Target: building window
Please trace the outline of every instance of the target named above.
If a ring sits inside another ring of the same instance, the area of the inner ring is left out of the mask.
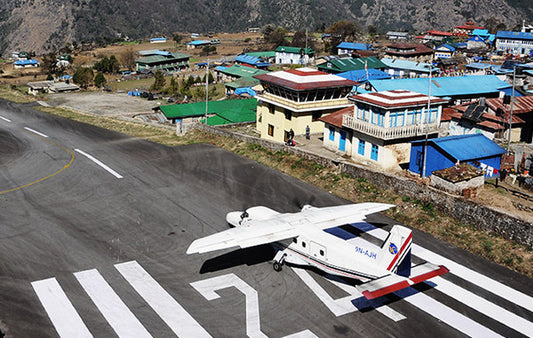
[[[312,121],[314,122],[316,121],[321,117],[322,113],[320,111],[316,111],[312,113]]]
[[[335,128],[331,127],[329,127],[329,139],[330,141],[334,141],[335,137]]]
[[[358,154],[362,156],[364,156],[365,152],[365,141],[363,140],[359,140],[358,150]]]
[[[290,110],[286,109],[285,108],[284,115],[285,113],[285,117],[287,120],[291,120],[292,118],[292,112]]]
[[[372,144],[371,153],[371,159],[375,161],[378,161],[378,146],[374,144]]]
[[[403,110],[399,111],[391,111],[390,114],[390,127],[399,127],[404,126],[405,115],[405,111]]]
[[[268,135],[273,137],[274,135],[274,126],[270,124],[268,124]]]
[[[275,113],[275,109],[274,105],[270,104],[268,105],[269,113],[273,114]]]

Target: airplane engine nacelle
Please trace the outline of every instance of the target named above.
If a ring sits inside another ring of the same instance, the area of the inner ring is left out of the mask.
[[[228,223],[230,227],[236,227],[240,226],[240,223],[242,219],[241,217],[243,214],[243,212],[241,211],[236,211],[232,212],[229,212],[226,216],[226,220]]]

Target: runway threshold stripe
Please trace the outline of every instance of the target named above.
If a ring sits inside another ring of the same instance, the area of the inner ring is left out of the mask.
[[[32,286],[56,330],[60,337],[93,337],[68,298],[55,278],[50,278],[30,283]]]
[[[473,270],[415,244],[412,244],[412,254],[422,259],[438,265],[444,265],[449,269],[451,273],[484,289],[492,293],[526,309],[533,312],[533,297],[519,291]],[[352,224],[363,231],[363,227],[367,233],[379,239],[384,240],[389,233],[382,229],[376,228],[372,226],[372,230],[366,231],[369,229],[368,225]],[[461,301],[467,305],[469,301],[466,299]],[[458,285],[454,288],[460,288]]]
[[[28,127],[24,127],[25,130],[29,131],[38,135],[45,138],[49,138],[48,137],[47,135],[37,131]]]
[[[440,277],[434,277],[431,281],[437,284],[436,289],[457,300],[468,299],[468,306],[493,319],[527,336],[533,335],[533,323],[491,302],[464,289],[457,289],[454,284]]]
[[[96,269],[92,269],[75,273],[74,274],[91,299],[119,337],[152,337],[145,328],[104,279]]]
[[[422,293],[420,293],[411,288],[407,288],[394,293],[399,296],[404,300],[423,311],[466,335],[473,337],[502,337],[499,334],[480,324],[460,313]]]
[[[7,122],[11,122],[11,120],[2,116],[0,116],[0,120],[1,119]]]
[[[136,261],[132,261],[114,265],[120,273],[136,291],[153,309],[171,329],[174,333],[180,337],[211,337],[207,331],[166,291],[143,268]]]
[[[79,149],[75,149],[75,151],[85,156],[107,171],[113,175],[117,178],[124,178],[120,174],[115,171],[91,155]]]

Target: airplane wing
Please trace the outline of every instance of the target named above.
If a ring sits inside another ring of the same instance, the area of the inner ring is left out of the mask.
[[[449,270],[445,267],[441,265],[440,266],[430,263],[425,263],[413,267],[409,278],[404,277],[394,274],[387,275],[381,278],[356,286],[357,289],[368,299],[372,299],[400,290],[419,283],[434,277],[447,273]]]
[[[271,224],[267,222],[260,222],[255,225],[251,225],[246,227],[236,227],[205,237],[196,240],[188,247],[187,254],[198,253],[202,253],[229,248],[236,247],[245,248],[270,243],[281,240],[298,236],[300,231],[287,223],[283,223]]]
[[[187,250],[187,254],[202,253],[234,247],[246,248],[299,236],[307,227],[311,226],[321,229],[329,228],[344,224],[363,221],[366,215],[388,209],[394,205],[375,203],[363,203],[319,208],[305,205],[299,213],[277,213],[270,209],[263,207],[248,208],[249,219],[245,219],[241,225],[194,241]],[[271,210],[266,213],[266,209]]]
[[[367,215],[386,210],[395,206],[391,204],[375,203],[362,203],[358,204],[352,204],[320,208],[310,207],[306,208],[301,212],[301,216],[304,217],[307,223],[312,223],[316,228],[325,229],[351,223],[355,223],[363,221]]]

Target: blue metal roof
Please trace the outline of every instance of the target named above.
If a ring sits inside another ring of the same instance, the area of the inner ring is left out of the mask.
[[[336,46],[337,48],[342,49],[361,50],[369,50],[371,46],[367,44],[363,43],[345,42],[341,42],[340,44]]]
[[[488,29],[474,29],[471,34],[473,36],[477,35],[480,36],[488,36],[489,34],[489,33]]]
[[[389,79],[393,77],[389,74],[377,69],[372,68],[365,71],[364,69],[358,70],[349,71],[341,73],[335,74],[344,78],[357,82],[365,82],[369,80],[369,79],[373,80],[380,79]]]
[[[30,59],[28,60],[18,60],[13,63],[15,65],[33,65],[38,64],[40,63],[36,60],[34,59]]]
[[[496,35],[496,38],[503,39],[512,39],[529,40],[533,40],[533,34],[528,32],[524,32],[504,31],[498,31]]]
[[[437,50],[444,47],[445,48],[452,52],[453,52],[457,49],[456,48],[448,44],[443,44],[435,48]]]
[[[270,66],[270,63],[265,61],[261,58],[254,56],[243,54],[239,54],[235,59],[235,61],[252,65],[259,67],[266,67]]]
[[[396,59],[386,58],[381,58],[381,62],[385,64],[387,67],[392,68],[405,70],[414,71],[422,73],[430,73],[430,64],[428,63],[417,62],[413,61]],[[440,71],[440,69],[436,67],[432,67],[432,72],[436,73]]]
[[[486,63],[478,62],[475,62],[465,65],[466,68],[479,69],[483,70],[484,69],[489,69],[494,67],[496,65]]]
[[[439,97],[465,95],[493,93],[497,93],[511,86],[494,75],[467,75],[469,76],[446,77],[441,77],[433,78],[431,84],[431,95]],[[369,81],[376,91],[381,91],[403,89],[421,93],[427,93],[429,85],[429,78],[410,78],[408,79],[374,80]]]
[[[192,41],[186,44],[189,45],[196,45],[194,46],[198,45],[211,44],[211,41],[209,40],[196,40]]]
[[[455,159],[459,161],[465,161],[497,156],[504,154],[506,150],[482,134],[473,134],[469,135],[458,135],[432,139],[429,139],[428,142],[432,143],[450,155]],[[419,144],[424,142],[424,140],[412,142]]]

